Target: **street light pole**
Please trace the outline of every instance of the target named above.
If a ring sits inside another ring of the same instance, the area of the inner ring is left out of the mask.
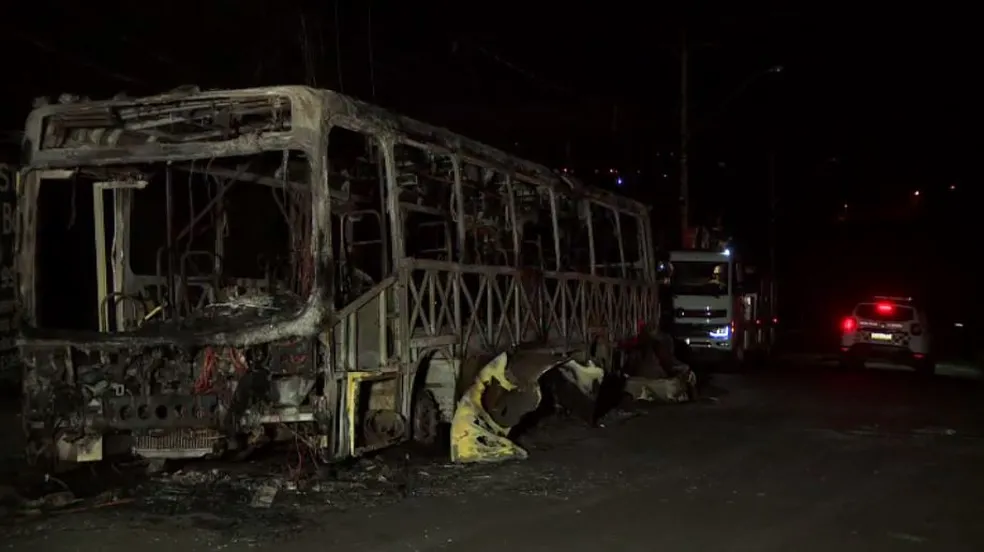
[[[777,239],[777,207],[776,184],[776,154],[774,149],[770,149],[769,154],[769,165],[768,169],[769,189],[769,278],[770,286],[768,299],[773,319],[778,316],[776,283],[777,275],[777,263],[776,259]]]
[[[682,33],[680,49],[680,178],[679,186],[680,190],[680,200],[681,246],[686,247],[686,238],[689,226],[690,203],[689,192],[689,162],[690,144],[694,134],[698,134],[703,130],[753,83],[765,75],[783,72],[783,66],[777,65],[752,74],[735,89],[721,104],[718,110],[699,120],[696,128],[691,129],[689,122],[689,51],[686,34]]]

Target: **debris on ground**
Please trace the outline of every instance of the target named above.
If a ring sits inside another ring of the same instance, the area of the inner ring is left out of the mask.
[[[528,458],[528,452],[509,437],[512,431],[529,415],[540,407],[543,397],[541,378],[554,369],[561,377],[553,387],[556,403],[589,419],[594,415],[599,391],[605,372],[589,358],[582,362],[570,357],[562,357],[538,350],[519,350],[511,353],[502,353],[485,363],[458,403],[451,424],[451,461],[458,463],[486,463]]]
[[[44,510],[50,510],[62,508],[82,502],[81,499],[77,499],[73,493],[69,491],[60,491],[45,495],[38,499],[24,502],[24,511],[36,511],[39,513]]]
[[[16,496],[18,503],[11,513],[20,516],[38,516],[46,514],[61,514],[76,513],[101,508],[126,504],[134,500],[129,497],[120,497],[120,491],[107,491],[88,498],[80,498],[70,491],[66,490],[46,494],[36,499],[27,500]]]
[[[0,485],[0,518],[5,517],[14,511],[23,503],[23,499],[14,487],[6,485]]]
[[[624,370],[627,376],[625,383],[625,393],[635,400],[668,403],[680,403],[697,399],[697,380],[696,375],[689,366],[675,357],[672,339],[668,335],[656,332],[643,332],[633,340],[624,344],[627,352]]]
[[[163,472],[166,468],[166,459],[160,458],[152,458],[147,461],[146,466],[146,473],[149,475],[154,475]]]
[[[269,508],[272,504],[280,488],[272,484],[268,483],[260,486],[254,494],[250,505],[255,508]]]
[[[392,448],[342,464],[324,465],[295,458],[295,450],[273,449],[255,453],[249,462],[199,461],[192,462],[134,459],[128,462],[87,466],[58,478],[40,473],[33,491],[23,492],[29,487],[0,487],[0,517],[13,521],[29,515],[50,526],[59,514],[78,513],[117,507],[111,515],[128,519],[128,523],[153,525],[155,519],[173,518],[245,539],[273,538],[280,533],[286,535],[306,524],[317,525],[320,513],[388,505],[413,497],[456,497],[508,492],[561,499],[561,494],[574,493],[580,484],[559,465],[546,469],[537,463],[461,464],[407,447]],[[488,377],[482,382],[501,394],[499,404],[478,393],[473,403],[502,424],[502,436],[518,449],[544,451],[587,443],[603,448],[608,426],[614,426],[646,414],[647,406],[637,402],[584,413],[562,400],[560,391],[575,391],[595,405],[606,373],[590,360],[543,358],[532,352],[515,356],[507,373],[505,357],[498,359],[503,365],[499,379]],[[547,414],[529,426],[519,427],[517,418],[533,410]],[[661,379],[674,379],[688,390],[694,381],[688,369]],[[560,367],[551,382],[539,381],[544,372]],[[510,396],[509,388],[529,391],[527,398]],[[507,416],[497,408],[505,404],[511,412]],[[612,394],[617,403],[622,387]],[[17,530],[30,531],[28,523]]]

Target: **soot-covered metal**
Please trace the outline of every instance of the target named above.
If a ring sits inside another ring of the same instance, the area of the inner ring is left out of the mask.
[[[86,462],[126,448],[148,457],[194,457],[231,450],[246,450],[277,436],[279,426],[290,423],[292,432],[314,443],[327,443],[333,418],[325,392],[327,350],[317,339],[329,320],[324,298],[331,295],[330,253],[325,225],[328,193],[322,181],[322,108],[314,91],[294,87],[207,94],[188,87],[158,97],[90,102],[63,95],[59,105],[42,106],[31,113],[26,134],[31,146],[20,199],[19,274],[25,322],[19,344],[24,365],[24,420],[34,456]],[[57,220],[59,209],[68,210],[67,220]]]

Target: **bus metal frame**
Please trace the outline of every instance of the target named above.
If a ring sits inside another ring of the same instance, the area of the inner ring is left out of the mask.
[[[586,186],[546,168],[446,130],[398,115],[332,91],[298,86],[281,86],[241,90],[185,91],[148,98],[47,106],[34,110],[28,121],[26,136],[31,146],[20,195],[18,244],[19,296],[28,329],[36,324],[35,268],[37,203],[40,171],[78,167],[154,161],[175,162],[283,148],[301,149],[309,156],[313,228],[312,251],[319,273],[303,313],[278,325],[193,337],[185,346],[262,347],[285,338],[311,338],[324,353],[315,371],[323,376],[324,408],[333,422],[317,441],[326,460],[350,457],[409,439],[429,425],[450,422],[463,387],[476,372],[467,366],[497,353],[518,347],[533,347],[563,355],[587,348],[598,337],[616,342],[636,334],[641,323],[653,324],[659,319],[649,209],[632,200]],[[285,96],[293,107],[291,131],[274,135],[241,137],[228,142],[127,145],[42,149],[45,118],[64,112],[94,112],[175,101],[207,103],[216,98],[251,98]],[[327,153],[335,128],[362,135],[379,159],[382,194],[377,214],[386,275],[356,297],[336,308],[337,286],[333,273],[345,251],[333,249],[334,221],[344,235],[349,197],[328,185],[332,168]],[[478,218],[465,212],[465,172],[473,167],[498,175],[504,214],[513,260],[498,264],[468,262],[469,225]],[[105,332],[97,338],[88,334],[74,337],[26,336],[17,341],[25,368],[25,396],[36,399],[51,383],[39,384],[39,366],[54,359],[58,350],[152,348],[172,345],[182,337],[128,335],[124,332]],[[402,172],[396,154],[408,148],[451,163],[449,210],[403,200]],[[522,185],[540,196],[552,239],[541,245],[540,267],[521,263],[523,237],[514,187]],[[451,210],[458,214],[445,218],[449,242],[447,259],[415,258],[406,251],[408,217],[416,211],[444,217]],[[574,205],[587,231],[588,270],[564,266],[558,204],[562,200]],[[71,454],[65,453],[64,437],[48,436],[60,457],[83,461],[102,458],[102,434],[93,423],[75,423]],[[307,419],[290,420],[269,408],[261,417],[249,412],[239,420],[239,430],[274,424],[305,423]],[[613,224],[617,248],[599,251],[595,243],[599,221],[593,213],[599,209]],[[634,218],[636,251],[626,254],[622,215]],[[37,414],[26,400],[25,422],[38,429]],[[80,453],[80,435],[99,445],[98,454],[91,445]],[[617,261],[601,259],[617,249]]]

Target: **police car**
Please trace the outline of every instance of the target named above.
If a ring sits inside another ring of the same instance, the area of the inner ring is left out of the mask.
[[[866,361],[881,361],[910,366],[923,373],[934,374],[935,365],[930,355],[930,340],[924,313],[914,305],[911,298],[876,296],[872,300],[858,303],[852,313],[841,321],[841,342],[842,364],[847,367],[863,367]]]

